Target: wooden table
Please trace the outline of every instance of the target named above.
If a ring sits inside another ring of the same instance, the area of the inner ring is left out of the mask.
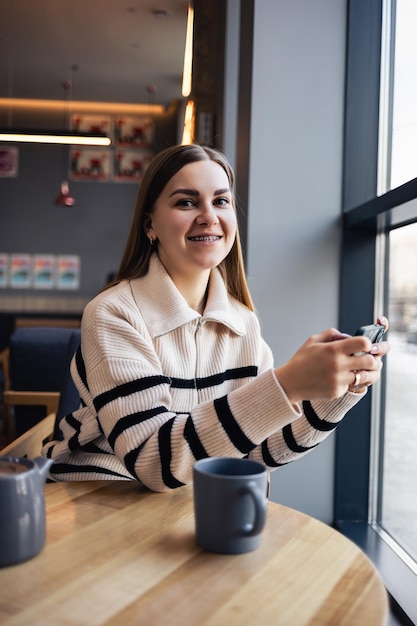
[[[136,626],[251,625],[379,626],[387,623],[388,613],[387,595],[376,569],[356,546],[336,531],[316,520],[286,507],[270,502],[267,522],[260,549],[241,555],[217,555],[202,551],[195,545],[192,491],[188,486],[163,495],[141,491],[135,482],[91,482],[46,484],[45,489],[47,508],[47,544],[40,554],[25,563],[0,569],[0,622],[1,626],[72,625]]]

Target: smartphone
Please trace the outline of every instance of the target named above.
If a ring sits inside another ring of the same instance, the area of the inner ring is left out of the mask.
[[[374,343],[380,342],[385,331],[385,327],[383,325],[374,324],[370,325],[362,326],[357,329],[355,336],[367,336],[373,344]],[[365,354],[365,352],[354,353],[354,356],[360,356]]]
[[[361,336],[367,336],[373,344],[374,343],[380,342],[385,331],[385,327],[383,325],[373,324],[372,325],[362,326],[358,328],[355,334],[356,336],[360,335]]]

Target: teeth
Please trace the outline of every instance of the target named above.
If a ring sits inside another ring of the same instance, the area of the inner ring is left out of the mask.
[[[204,237],[190,237],[191,240],[198,241],[208,241],[206,242],[218,240],[220,238],[217,236],[208,236]]]

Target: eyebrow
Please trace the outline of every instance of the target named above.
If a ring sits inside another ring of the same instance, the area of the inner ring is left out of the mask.
[[[171,197],[175,195],[176,194],[181,194],[194,196],[198,196],[200,195],[198,191],[194,189],[180,188],[175,190],[171,193],[169,197]],[[223,189],[219,189],[215,191],[213,195],[217,196],[226,193],[231,193],[229,188],[225,188]]]

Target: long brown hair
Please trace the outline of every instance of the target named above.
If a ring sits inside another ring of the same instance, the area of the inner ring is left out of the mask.
[[[172,146],[158,153],[152,160],[145,172],[139,188],[134,214],[125,249],[115,282],[127,279],[133,279],[143,276],[148,272],[150,258],[157,246],[151,246],[146,235],[144,227],[147,216],[153,211],[156,201],[171,178],[186,165],[197,161],[212,160],[221,166],[227,175],[232,195],[233,205],[236,211],[235,194],[235,178],[233,170],[227,159],[223,153],[213,148],[192,144]],[[219,266],[229,294],[244,304],[253,311],[254,307],[247,282],[239,233],[237,229],[235,240],[229,253]]]

